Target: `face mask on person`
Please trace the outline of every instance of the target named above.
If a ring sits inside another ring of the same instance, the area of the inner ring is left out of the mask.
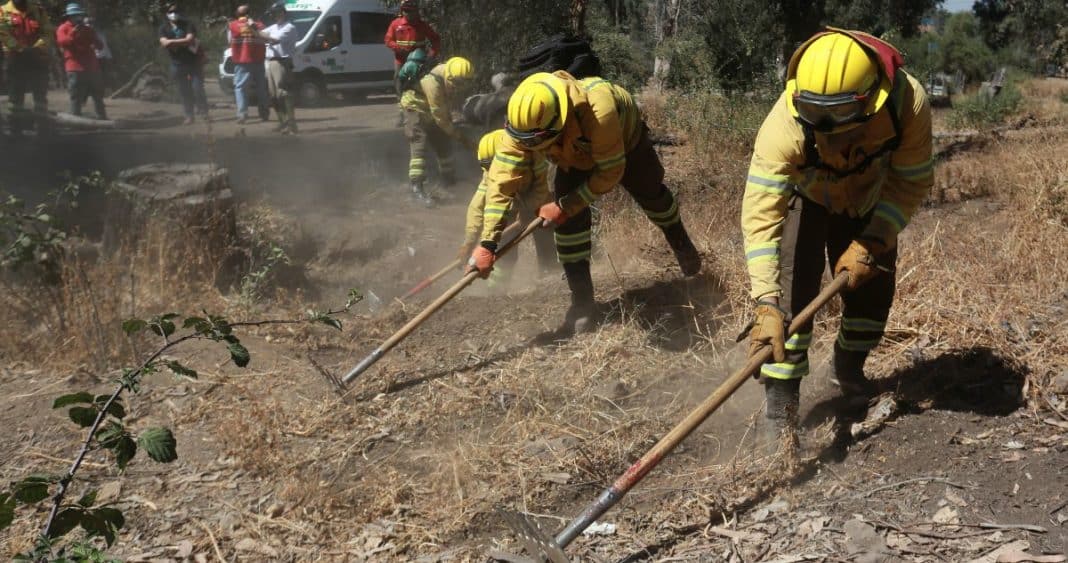
[[[170,22],[174,22],[178,20],[178,16],[177,12],[171,11],[167,13],[167,18]]]
[[[76,15],[75,16],[71,16],[71,20],[73,24],[78,25],[82,25],[86,23],[85,16]]]

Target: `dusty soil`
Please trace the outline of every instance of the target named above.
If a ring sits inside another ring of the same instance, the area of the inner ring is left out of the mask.
[[[103,456],[92,456],[75,490],[99,486],[127,512],[127,525],[112,553],[129,561],[484,561],[489,549],[519,549],[496,509],[522,510],[556,531],[741,363],[733,274],[721,270],[732,258],[710,252],[720,241],[704,240],[719,212],[697,195],[688,200],[687,218],[706,253],[706,271],[695,280],[683,280],[657,233],[617,194],[608,200],[596,277],[604,322],[596,333],[567,339],[552,330],[566,307],[566,286],[557,277],[535,278],[528,243],[514,282],[504,290],[477,286],[464,294],[339,396],[319,371],[343,374],[420,309],[432,294],[401,303],[392,299],[452,258],[460,235],[466,198],[476,181],[472,170],[441,207],[430,212],[409,202],[405,190],[406,148],[389,102],[303,111],[300,137],[274,137],[265,123],[236,127],[223,106],[213,124],[155,131],[64,134],[47,146],[29,144],[13,149],[33,170],[4,168],[3,183],[37,192],[60,170],[106,172],[153,161],[207,161],[226,166],[244,209],[268,209],[302,242],[306,299],[325,304],[342,301],[346,287],[359,287],[369,296],[339,334],[326,328],[256,329],[244,337],[254,362],[244,371],[228,363],[224,352],[205,346],[186,347],[177,356],[201,372],[196,382],[155,375],[129,403],[131,426],[166,424],[176,431],[180,460],[167,466],[139,459],[120,475]],[[1068,417],[1028,405],[1027,365],[990,348],[900,342],[893,331],[871,370],[902,404],[901,412],[870,436],[854,440],[847,430],[867,410],[844,404],[822,374],[834,328],[828,315],[820,320],[813,375],[802,389],[806,427],[800,459],[762,458],[754,425],[763,401],[759,385],[750,382],[603,520],[615,529],[578,539],[568,552],[579,561],[996,561],[1004,553],[1060,554],[1068,548]],[[81,436],[51,401],[71,388],[106,391],[114,374],[58,373],[17,362],[0,367],[0,477],[9,480],[34,471],[62,471]],[[967,190],[921,212],[908,234],[916,243],[982,215],[994,226],[1012,224],[1003,207]],[[21,509],[14,527],[0,535],[0,554],[26,549],[44,512]],[[110,110],[115,117],[176,109],[119,101]],[[1051,398],[1064,414],[1065,400]]]

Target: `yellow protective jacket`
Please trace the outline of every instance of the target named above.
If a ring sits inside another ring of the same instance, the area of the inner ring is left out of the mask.
[[[865,156],[877,152],[895,133],[889,111],[898,111],[900,130],[898,147],[872,162],[866,169],[844,177],[819,169],[806,166],[805,136],[802,127],[790,114],[784,93],[775,104],[758,133],[747,179],[742,208],[742,226],[752,296],[781,295],[779,254],[783,228],[789,200],[796,192],[833,212],[859,217],[872,212],[872,217],[861,237],[881,240],[890,249],[896,245],[898,236],[933,186],[932,140],[930,107],[923,86],[914,78],[900,69],[890,99],[873,119],[853,131],[842,133],[843,137],[860,139],[841,147],[830,148],[827,136],[815,132],[815,141],[820,160],[838,170],[847,170],[863,161]]]
[[[599,77],[586,78],[580,81],[563,71],[553,73],[566,82],[568,89],[569,114],[560,138],[542,152],[550,162],[565,170],[577,169],[592,172],[589,181],[577,190],[561,199],[560,205],[569,214],[577,213],[617,185],[624,174],[627,152],[635,147],[641,138],[643,124],[641,114],[632,97],[626,90]],[[502,140],[487,175],[487,208],[504,206],[527,182],[526,169],[531,165],[527,153],[519,143],[509,137]],[[497,224],[488,212],[482,240],[498,242],[504,227]]]
[[[521,199],[521,205],[531,206],[533,214],[542,205],[552,200],[547,181],[548,165],[544,155],[519,149],[513,156],[502,156],[502,143],[512,141],[510,137],[502,136],[495,158],[500,157],[509,159],[509,169],[514,176],[507,186],[508,192],[503,191],[491,182],[491,169],[484,172],[482,180],[469,205],[465,233],[465,244],[482,241],[499,243],[501,236],[509,221],[515,214],[514,204],[516,199]]]
[[[0,45],[7,52],[18,52],[31,48],[38,50],[43,56],[48,54],[47,48],[55,33],[47,13],[41,9],[37,2],[28,2],[26,12],[21,12],[15,7],[13,2],[10,1],[0,7]]]
[[[402,96],[400,104],[403,109],[414,111],[430,119],[441,129],[451,137],[460,138],[460,132],[453,126],[451,112],[459,107],[461,100],[454,99],[446,86],[445,75],[445,65],[441,63],[434,68],[421,79],[417,87],[406,91]]]

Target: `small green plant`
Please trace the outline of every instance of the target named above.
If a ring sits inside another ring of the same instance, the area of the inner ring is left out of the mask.
[[[122,322],[122,331],[128,336],[143,333],[155,335],[160,342],[156,350],[137,366],[125,368],[111,393],[98,395],[85,391],[64,394],[53,401],[53,409],[66,408],[69,420],[87,430],[79,452],[67,471],[61,475],[36,473],[12,483],[7,491],[0,493],[0,530],[12,525],[18,506],[33,506],[51,499],[51,507],[33,550],[15,557],[17,561],[86,562],[110,561],[99,547],[100,540],[107,549],[115,542],[117,532],[125,525],[125,514],[110,503],[97,504],[97,490],[87,489],[73,503],[71,494],[76,475],[89,453],[107,451],[121,472],[140,451],[155,462],[170,463],[177,459],[176,440],[171,430],[164,427],[148,427],[136,432],[124,423],[128,411],[123,396],[139,393],[145,376],[168,371],[181,378],[197,379],[197,371],[165,355],[176,347],[193,340],[216,342],[225,347],[233,363],[239,367],[246,367],[251,360],[249,352],[234,332],[234,328],[285,324],[320,323],[341,331],[343,323],[336,317],[364,299],[358,291],[350,290],[347,301],[342,308],[325,311],[310,310],[298,319],[236,322],[211,314],[181,318],[177,313],[162,314],[148,319],[132,318]],[[58,547],[57,541],[79,527],[84,531],[84,539]]]
[[[242,277],[240,284],[240,293],[242,301],[248,304],[258,303],[264,297],[264,293],[279,265],[290,265],[291,261],[288,255],[282,247],[272,241],[267,248],[262,251],[263,256],[254,261],[254,269]]]
[[[964,97],[954,101],[954,108],[947,121],[951,127],[964,128],[989,128],[1002,124],[1006,118],[1015,113],[1020,107],[1023,98],[1021,93],[1012,81],[1005,84],[997,95],[993,96],[980,93]]]

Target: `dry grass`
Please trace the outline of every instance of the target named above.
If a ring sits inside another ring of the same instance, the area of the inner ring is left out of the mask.
[[[138,530],[148,537],[191,501],[207,524],[188,524],[189,535],[202,538],[203,525],[215,531],[224,556],[234,557],[237,539],[249,536],[297,560],[404,560],[449,551],[456,560],[476,561],[506,533],[494,513],[499,506],[549,516],[542,524],[556,530],[710,391],[737,361],[740,351],[730,342],[750,312],[737,218],[752,136],[762,116],[761,101],[732,106],[711,97],[644,99],[654,131],[671,131],[687,143],[663,149],[671,184],[679,190],[683,217],[706,258],[706,277],[686,285],[660,273],[675,270],[659,234],[622,193],[605,200],[598,228],[598,297],[616,308],[597,333],[559,343],[533,342],[528,338],[562,314],[564,285],[547,280],[531,291],[492,301],[465,296],[378,365],[340,402],[302,355],[309,352],[335,373],[346,369],[415,312],[392,307],[387,315],[356,319],[343,335],[303,328],[258,330],[265,342],[248,339],[258,373],[237,379],[227,369],[205,370],[195,400],[177,418],[180,442],[196,432],[206,433],[197,462],[240,486],[217,495],[153,496],[161,510],[135,512]],[[1032,136],[1026,131],[989,140],[938,165],[936,194],[907,231],[899,266],[899,292],[885,342],[871,362],[874,375],[887,376],[926,358],[985,347],[1027,370],[1033,407],[1043,407],[1040,393],[1068,351],[1068,329],[1063,312],[1068,271],[1068,247],[1062,243],[1068,223],[1068,140],[1060,129]],[[753,422],[763,400],[759,388],[749,384],[612,513],[621,530],[614,538],[580,539],[574,553],[610,558],[727,520],[780,490],[791,477],[812,468],[814,460],[766,460],[756,455]],[[138,271],[138,307],[182,308],[193,299],[187,292],[155,300],[149,244]],[[826,350],[838,322],[831,309],[819,320],[817,350]],[[831,440],[829,427],[820,427],[804,441],[818,454]],[[144,481],[130,486],[142,496],[160,488],[152,471],[139,466]],[[132,299],[117,296],[104,317],[117,319]],[[241,529],[223,531],[224,512],[239,513]],[[97,282],[125,288],[121,274]],[[281,516],[265,515],[272,502],[285,506]]]

